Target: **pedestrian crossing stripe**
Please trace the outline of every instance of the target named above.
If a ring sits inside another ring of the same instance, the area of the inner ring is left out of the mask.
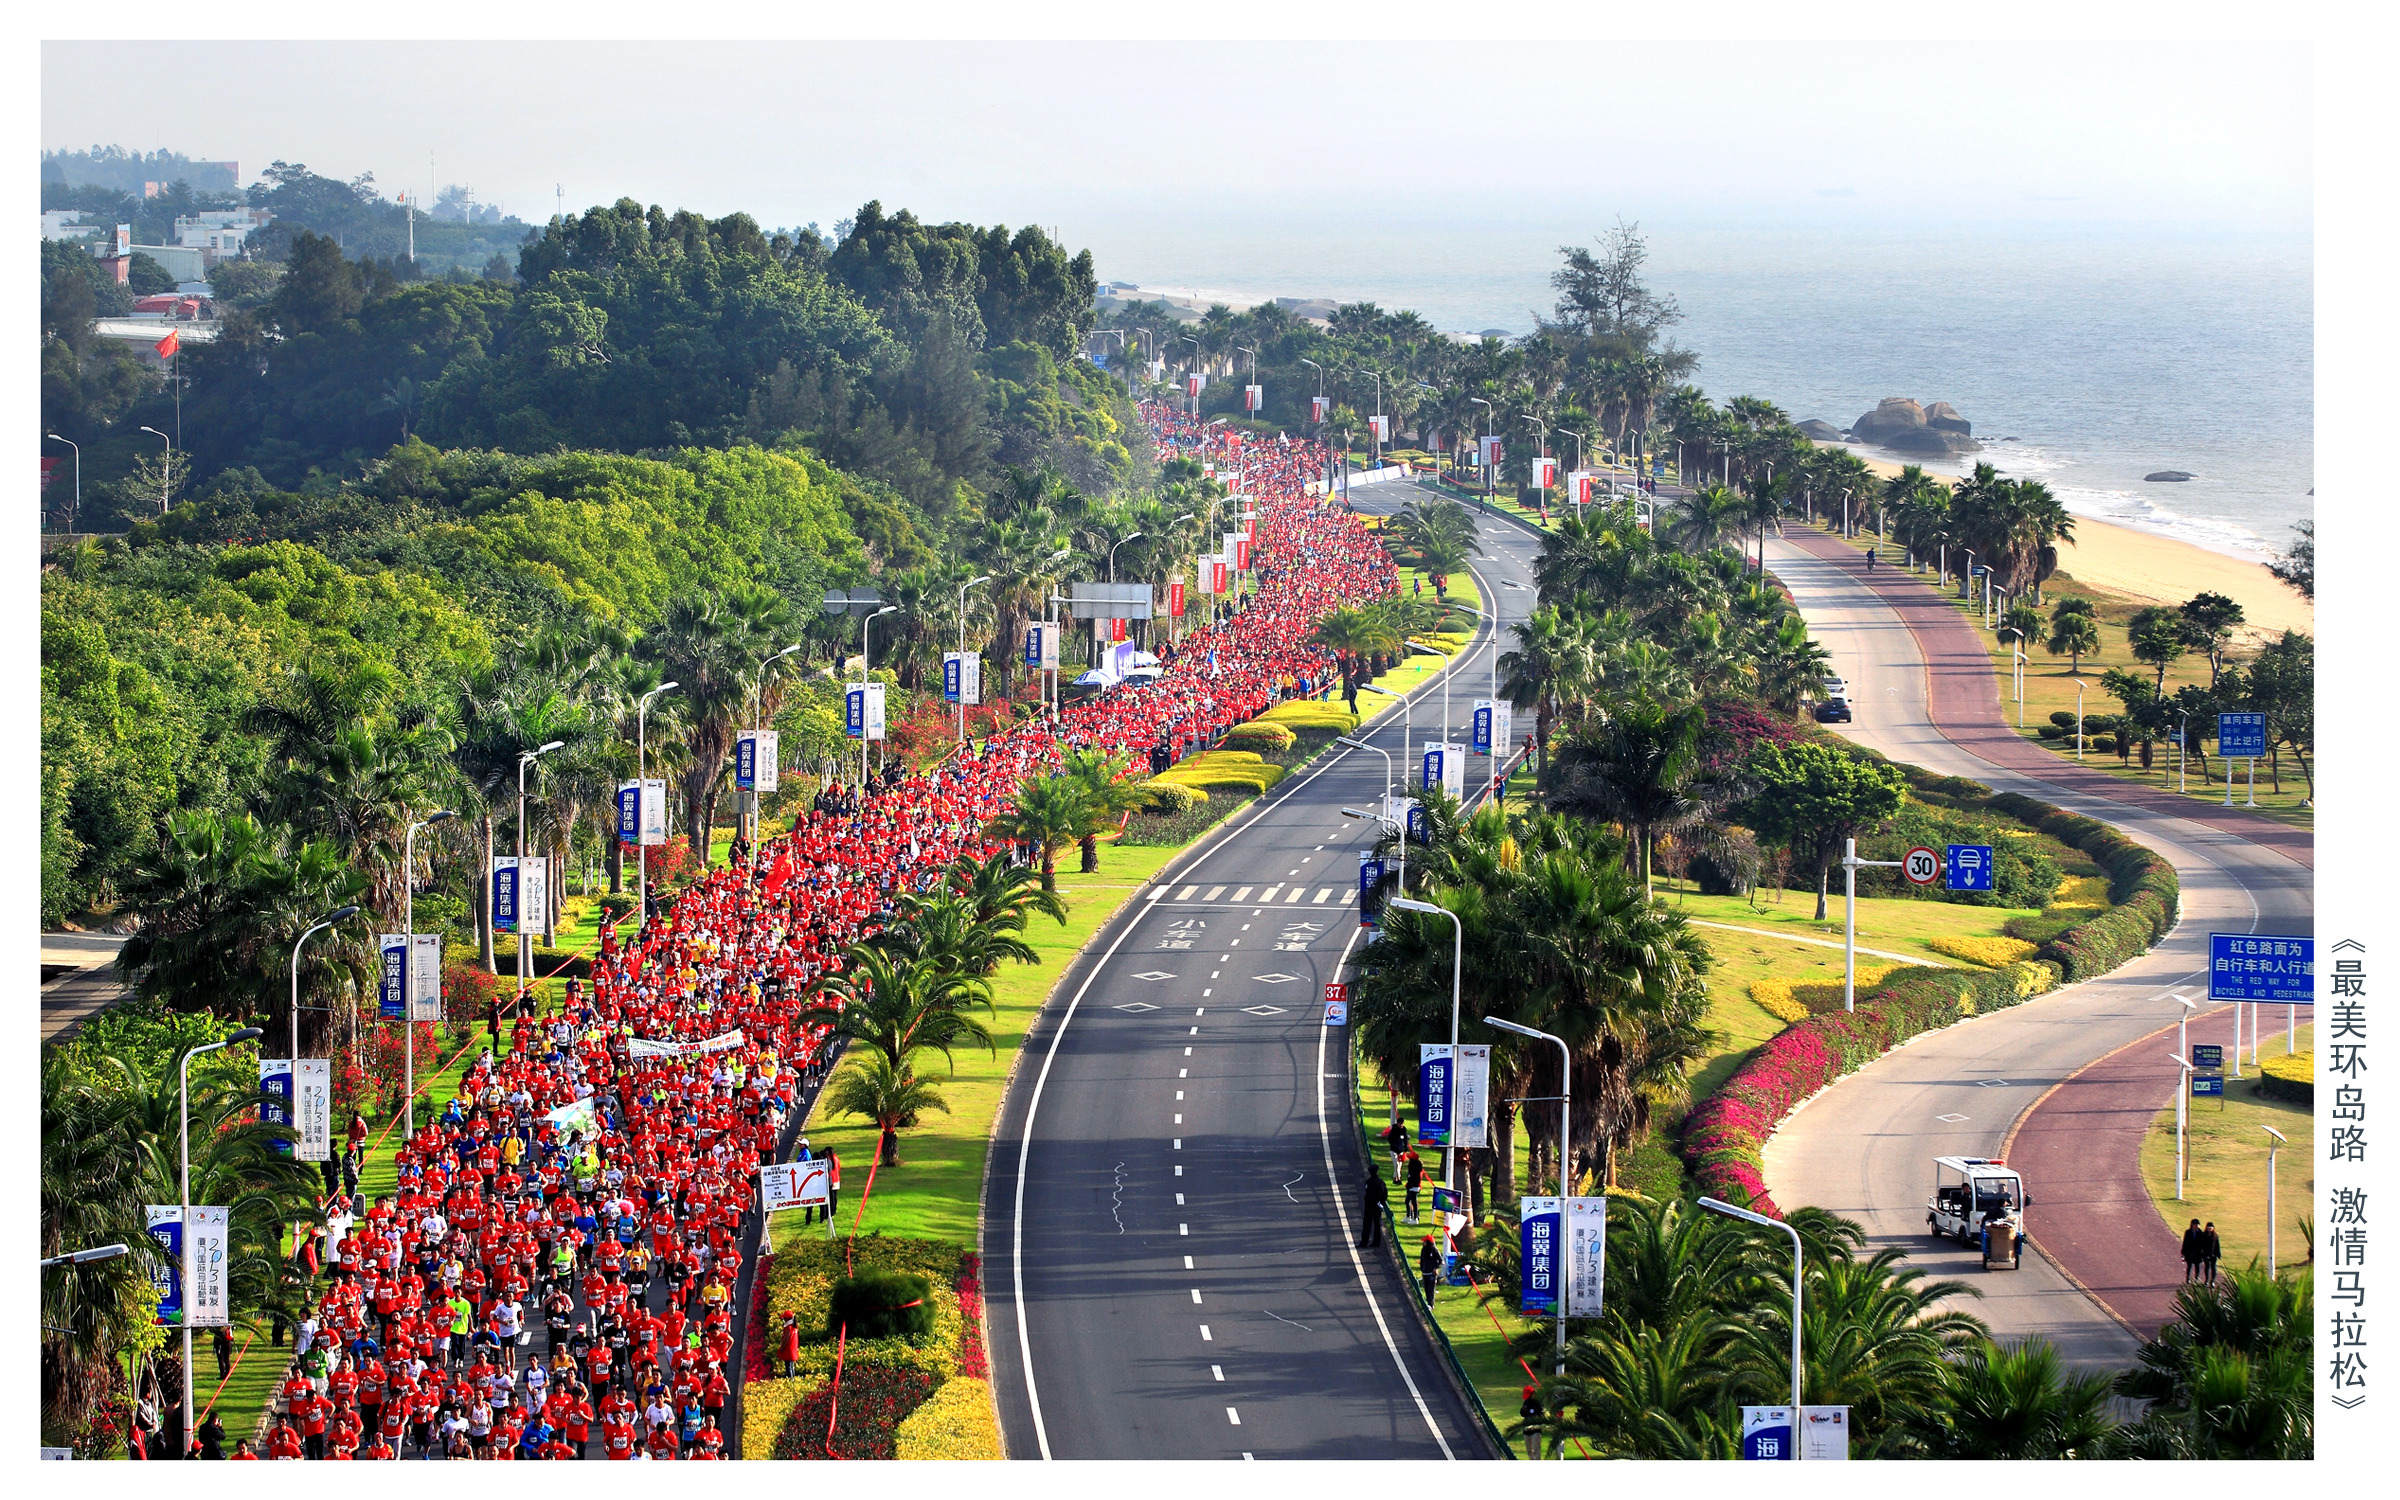
[[[1325,904],[1333,894],[1333,888],[1322,888],[1317,891],[1312,904]]]

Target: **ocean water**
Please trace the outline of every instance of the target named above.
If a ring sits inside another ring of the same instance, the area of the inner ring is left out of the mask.
[[[2174,226],[2003,222],[1904,233],[1844,217],[1838,208],[1816,219],[1770,225],[1652,219],[1644,223],[1651,286],[1676,298],[1685,315],[1673,337],[1702,356],[1696,379],[1711,396],[1764,395],[1792,415],[1847,426],[1887,395],[1952,402],[1986,444],[1985,453],[1928,469],[1950,473],[1985,458],[2007,475],[2041,479],[2070,510],[2254,560],[2289,544],[2291,524],[2313,514],[2313,247],[2309,235],[2229,232]],[[1556,299],[1547,282],[1563,243],[1588,242],[1608,222],[1441,222],[1332,214],[1311,221],[1115,222],[1088,226],[1102,279],[1244,303],[1272,296],[1330,297],[1416,310],[1445,331],[1525,333]],[[2159,470],[2191,472],[2189,483],[2146,483]]]

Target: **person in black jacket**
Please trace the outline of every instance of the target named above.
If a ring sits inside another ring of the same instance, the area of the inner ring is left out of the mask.
[[[1370,1169],[1362,1188],[1362,1222],[1359,1248],[1371,1248],[1382,1244],[1383,1222],[1388,1212],[1389,1193],[1386,1185],[1378,1172]]]
[[[2212,1220],[2202,1230],[2202,1255],[2204,1280],[2213,1286],[2218,1276],[2218,1264],[2221,1253],[2221,1242]]]
[[[2187,1284],[2197,1278],[2200,1264],[2203,1259],[2203,1238],[2199,1220],[2194,1218],[2182,1237],[2181,1246],[2181,1256],[2185,1266],[2184,1280]]]
[[[1441,1255],[1435,1245],[1433,1236],[1428,1234],[1422,1237],[1418,1260],[1418,1268],[1428,1306],[1433,1304],[1442,1261]]]

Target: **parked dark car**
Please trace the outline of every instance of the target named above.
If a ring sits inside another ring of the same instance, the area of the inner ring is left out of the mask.
[[[1847,701],[1842,699],[1832,699],[1817,706],[1814,716],[1818,723],[1852,723],[1852,710]]]

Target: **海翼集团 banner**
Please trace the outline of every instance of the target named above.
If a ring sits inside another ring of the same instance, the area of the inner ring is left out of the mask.
[[[1057,670],[1059,663],[1059,633],[1057,628],[1046,623],[1035,623],[1027,627],[1024,665],[1034,670]]]
[[[737,789],[771,794],[779,788],[779,731],[761,728],[742,732],[736,743],[735,782]]]
[[[387,934],[378,937],[378,998],[380,1019],[391,1021],[405,1020],[407,1014],[407,995],[410,976],[408,934]]]
[[[293,1088],[292,1065],[289,1059],[262,1058],[258,1061],[260,1090],[266,1097],[259,1106],[259,1123],[288,1126],[292,1122],[291,1103]],[[275,1145],[279,1154],[290,1154],[289,1142],[277,1141]]]
[[[662,779],[623,782],[618,789],[618,841],[625,846],[662,846],[665,841],[665,783]]]
[[[226,1327],[230,1325],[229,1285],[229,1211],[227,1207],[192,1205],[183,1226],[183,1283],[185,1322],[192,1327]]]
[[[849,684],[845,694],[845,732],[848,737],[876,741],[885,740],[885,722],[884,683],[870,682]]]
[[[521,898],[519,861],[513,856],[494,856],[492,863],[490,895],[493,932],[517,932]]]
[[[163,1325],[178,1325],[182,1320],[182,1205],[145,1205],[148,1231],[164,1252],[162,1257],[152,1262],[150,1276],[156,1299],[155,1321]]]
[[[1453,1066],[1450,1047],[1446,1044],[1421,1044],[1420,1057],[1417,1144],[1437,1147],[1450,1145]]]
[[[301,1058],[294,1067],[294,1107],[298,1140],[298,1158],[303,1161],[322,1162],[330,1159],[332,1092],[331,1060],[322,1058]]]
[[[1557,1310],[1561,1200],[1557,1197],[1524,1196],[1520,1198],[1520,1311],[1527,1316],[1551,1313]]]
[[[972,652],[945,652],[943,666],[943,696],[945,702],[973,706],[980,704],[980,654]]]
[[[1486,755],[1506,755],[1511,744],[1513,729],[1510,705],[1490,699],[1474,699],[1471,736],[1474,752]]]
[[[1452,1133],[1451,1144],[1463,1150],[1487,1145],[1487,1128],[1490,1046],[1461,1045],[1453,1082],[1451,1107]]]
[[[1571,1318],[1601,1317],[1605,1268],[1606,1198],[1596,1197],[1570,1197],[1565,1200],[1564,1225],[1567,1294],[1566,1313]]]
[[[1463,799],[1466,747],[1455,743],[1433,743],[1423,746],[1421,790],[1431,790],[1438,786],[1454,799]]]

